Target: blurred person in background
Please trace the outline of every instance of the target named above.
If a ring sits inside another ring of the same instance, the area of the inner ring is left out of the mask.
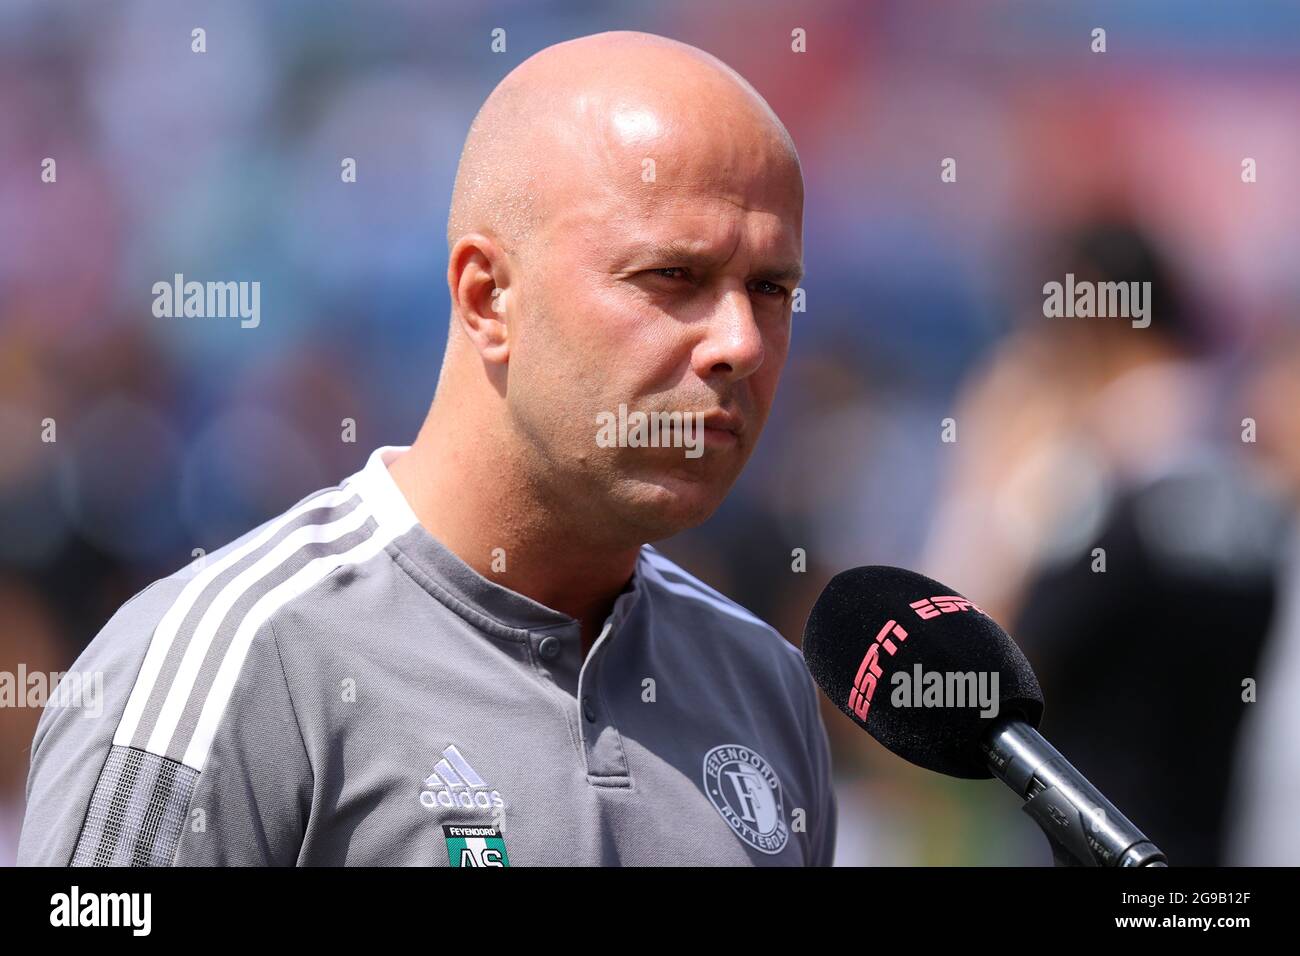
[[[1245,711],[1242,680],[1253,677],[1276,602],[1281,520],[1279,505],[1234,456],[1217,411],[1212,374],[1201,364],[1209,349],[1186,290],[1149,236],[1124,216],[1101,215],[1061,237],[1058,257],[1044,270],[1048,281],[1150,283],[1148,327],[1124,317],[1042,317],[1011,339],[974,383],[958,415],[962,449],[947,512],[937,527],[931,561],[936,576],[980,600],[1024,644],[1038,671],[1046,699],[1043,730],[1057,747],[1180,866],[1219,862],[1226,816],[1227,781],[1238,725]]]
[[[1258,468],[1262,479],[1287,501],[1292,513],[1284,555],[1280,604],[1255,674],[1258,681],[1258,701],[1247,708],[1232,776],[1231,819],[1224,862],[1232,865],[1293,866],[1300,864],[1300,821],[1294,811],[1300,799],[1300,519],[1300,342],[1300,334],[1292,329],[1270,340],[1248,377],[1240,405],[1243,417],[1253,417],[1258,425]]]

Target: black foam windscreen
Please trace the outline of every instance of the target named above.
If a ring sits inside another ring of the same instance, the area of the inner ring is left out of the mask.
[[[978,743],[997,719],[1014,716],[1037,728],[1044,702],[1036,676],[1021,650],[998,624],[962,595],[932,579],[905,569],[872,565],[841,572],[831,580],[817,600],[804,630],[803,653],[811,674],[830,700],[846,715],[894,753],[921,767],[966,779],[991,777]]]

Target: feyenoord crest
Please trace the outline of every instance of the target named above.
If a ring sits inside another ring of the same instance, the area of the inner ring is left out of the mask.
[[[715,808],[738,836],[749,845],[766,854],[777,854],[783,849],[790,834],[785,820],[780,782],[774,770],[764,758],[752,749],[738,744],[714,746],[703,758],[703,777],[705,790]]]
[[[504,838],[497,828],[489,826],[459,824],[443,826],[451,867],[509,867]]]

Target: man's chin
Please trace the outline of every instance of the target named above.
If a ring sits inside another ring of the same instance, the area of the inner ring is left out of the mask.
[[[668,472],[660,474],[625,479],[619,492],[621,509],[641,531],[645,541],[660,540],[697,526],[707,520],[721,504],[730,488],[730,482],[724,484],[715,477]]]

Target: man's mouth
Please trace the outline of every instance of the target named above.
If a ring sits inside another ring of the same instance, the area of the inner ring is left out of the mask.
[[[706,433],[711,432],[728,434],[737,439],[744,427],[743,419],[738,415],[720,410],[715,410],[704,415],[703,422]]]

